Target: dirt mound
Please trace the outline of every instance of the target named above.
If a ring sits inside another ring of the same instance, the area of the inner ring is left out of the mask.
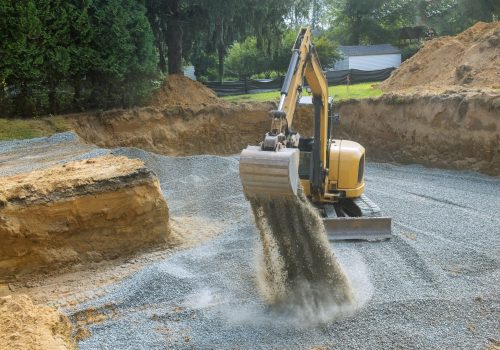
[[[157,178],[142,162],[124,157],[105,156],[97,158],[71,162],[64,164],[2,178],[0,186],[0,242],[0,276],[15,279],[14,275],[59,265],[87,261],[96,261],[133,253],[147,246],[164,243],[169,235],[168,208],[161,192]]]
[[[479,22],[457,36],[449,37],[440,37],[427,42],[423,46],[413,57],[406,61],[396,70],[379,86],[386,91],[392,91],[420,86],[444,86],[457,85],[473,87],[500,88],[500,22],[487,23]]]
[[[259,279],[259,283],[262,293],[268,302],[277,306],[286,312],[291,312],[302,320],[310,323],[323,322],[333,319],[343,312],[351,310],[354,303],[354,296],[343,270],[337,262],[331,250],[322,221],[317,212],[311,205],[301,189],[299,189],[298,197],[263,199],[250,199],[254,216],[259,232],[263,250]]]
[[[275,108],[273,103],[257,103],[255,104],[244,104],[212,105],[205,107],[192,108],[174,107],[160,109],[149,107],[130,110],[117,110],[89,115],[81,115],[71,119],[78,135],[87,141],[102,147],[136,147],[162,154],[176,156],[182,156],[196,154],[233,154],[238,153],[249,144],[258,144],[270,126],[269,110]]]
[[[149,105],[157,107],[178,106],[204,106],[212,104],[224,104],[224,101],[218,98],[214,92],[201,83],[188,78],[181,74],[174,74],[167,77],[160,88],[154,93],[149,104]]]
[[[0,298],[0,349],[10,349],[14,350],[19,349],[38,349],[42,350],[49,349],[59,350],[68,349],[75,349],[76,345],[71,336],[72,332],[72,326],[68,318],[56,310],[52,308],[45,306],[34,305],[31,299],[26,295],[14,295]]]

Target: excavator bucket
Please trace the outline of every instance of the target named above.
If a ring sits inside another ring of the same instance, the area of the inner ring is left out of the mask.
[[[286,148],[276,151],[264,151],[258,146],[249,146],[240,154],[240,176],[245,194],[248,198],[257,197],[292,196],[297,194],[299,157],[299,150],[292,148]]]
[[[391,232],[391,217],[345,217],[327,218],[329,217],[323,219],[323,220],[329,241],[348,240],[361,240],[374,241],[390,239],[392,235]]]

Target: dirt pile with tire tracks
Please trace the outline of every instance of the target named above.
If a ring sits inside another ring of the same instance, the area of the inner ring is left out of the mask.
[[[386,91],[394,91],[421,86],[430,87],[442,87],[457,85],[469,87],[500,88],[500,21],[489,23],[479,22],[463,32],[455,36],[439,37],[425,43],[421,49],[411,58],[406,61],[386,80],[379,86]]]
[[[148,246],[164,243],[169,235],[168,207],[160,189],[156,176],[140,161],[107,155],[100,157],[70,162],[1,178],[0,187],[0,277],[15,279],[17,275],[37,270],[53,268],[59,265],[88,261],[96,261],[133,253]]]

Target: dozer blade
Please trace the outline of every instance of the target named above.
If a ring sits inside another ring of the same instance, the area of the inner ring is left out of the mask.
[[[249,146],[240,154],[240,176],[245,194],[248,198],[257,197],[290,196],[297,195],[299,156],[299,150],[292,148],[284,148],[278,151],[262,151],[259,146]]]
[[[335,218],[324,218],[323,220],[329,241],[348,240],[369,240],[367,241],[383,240],[391,238],[391,217],[339,217]]]

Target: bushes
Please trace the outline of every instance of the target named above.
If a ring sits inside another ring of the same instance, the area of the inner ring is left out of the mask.
[[[411,44],[401,49],[401,57],[402,61],[404,61],[410,58],[420,50],[421,44],[419,43],[413,43],[415,44]]]
[[[276,71],[266,71],[268,72],[264,72],[252,75],[251,78],[252,79],[275,79],[283,75],[280,72]]]
[[[235,42],[230,48],[227,56],[225,60],[226,69],[228,74],[237,76],[241,79],[246,76],[249,76],[257,72],[261,72],[268,67],[268,60],[262,52],[257,49],[256,41],[256,37],[249,37],[241,43]]]
[[[28,0],[24,1],[4,0],[0,2],[0,80],[3,86],[0,101],[2,116],[11,115],[27,116],[88,108],[126,107],[141,103],[148,95],[151,89],[151,81],[156,77],[156,56],[152,32],[143,6],[134,0]]]

